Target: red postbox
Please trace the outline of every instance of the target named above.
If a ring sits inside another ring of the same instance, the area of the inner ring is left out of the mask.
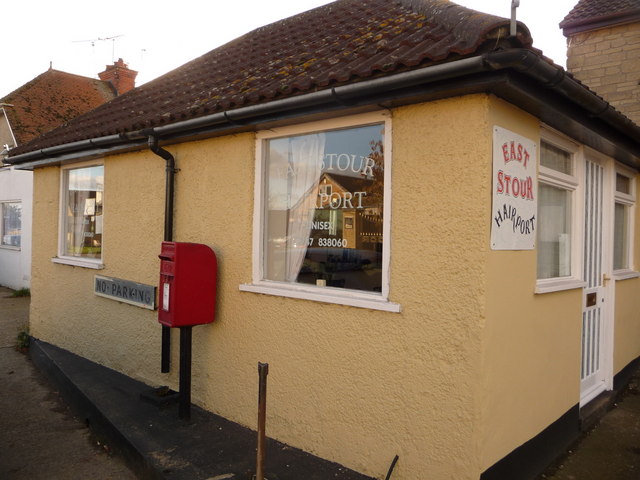
[[[158,321],[162,324],[169,327],[184,327],[214,322],[215,317],[216,290],[217,276],[217,261],[216,256],[212,249],[205,245],[192,243],[176,242],[162,242],[161,253],[159,296]]]

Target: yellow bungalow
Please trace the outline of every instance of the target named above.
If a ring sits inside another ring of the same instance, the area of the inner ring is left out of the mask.
[[[177,348],[166,350],[176,328],[162,334],[157,311],[95,294],[96,275],[158,287],[161,241],[204,243],[218,255],[216,322],[193,329],[192,402],[241,424],[255,428],[255,364],[270,363],[269,434],[281,441],[379,479],[395,453],[399,456],[392,480],[532,478],[579,434],[581,417],[594,400],[615,388],[640,358],[640,294],[637,192],[640,166],[640,127],[535,49],[526,25],[475,12],[445,0],[340,0],[254,31],[112,101],[85,116],[10,152],[9,163],[34,171],[34,198],[31,333],[37,341],[51,343],[149,384],[178,387]],[[165,373],[162,351],[173,366]]]

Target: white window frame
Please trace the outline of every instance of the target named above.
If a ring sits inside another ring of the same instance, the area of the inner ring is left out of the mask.
[[[541,157],[538,163],[538,184],[542,183],[571,192],[571,258],[571,271],[569,276],[541,279],[536,279],[535,293],[547,293],[572,289],[583,288],[586,284],[582,277],[582,241],[584,228],[583,221],[583,208],[581,200],[583,196],[583,186],[580,180],[584,174],[584,148],[559,133],[546,128],[541,131],[541,141],[568,152],[571,156],[572,161],[573,173],[569,175],[549,168],[542,165]],[[540,158],[542,154],[542,145],[538,150]]]
[[[58,249],[57,256],[52,258],[53,263],[75,266],[93,269],[104,269],[103,261],[104,257],[104,244],[101,248],[101,254],[100,259],[76,257],[66,255],[66,216],[65,209],[68,184],[68,172],[72,170],[100,166],[104,167],[104,162],[100,161],[93,161],[89,162],[83,162],[66,165],[61,168],[60,183],[59,206],[58,233]],[[103,198],[103,223],[104,221],[105,203]]]
[[[22,247],[23,232],[22,223],[23,220],[22,215],[22,208],[21,211],[21,221],[20,246],[9,245],[1,242],[4,236],[4,204],[19,204],[22,206],[23,202],[20,200],[2,200],[0,203],[0,248],[9,250],[13,250],[20,251]]]
[[[634,236],[636,208],[636,180],[637,172],[627,167],[620,164],[616,164],[612,181],[612,188],[614,192],[614,203],[613,207],[615,210],[615,204],[621,204],[628,208],[627,229],[626,247],[627,249],[627,261],[628,267],[620,269],[614,270],[613,273],[615,280],[621,280],[639,277],[640,273],[634,269]],[[618,174],[629,178],[630,193],[619,192],[616,188],[616,178]],[[612,224],[614,218],[612,215]]]
[[[391,123],[390,113],[378,112],[338,118],[273,129],[259,132],[256,136],[255,162],[256,167],[254,196],[253,241],[252,262],[253,260],[252,284],[242,284],[238,287],[243,291],[336,304],[393,312],[399,312],[401,308],[399,304],[389,301],[389,275],[391,240],[390,230],[391,220],[391,166],[392,162]],[[265,213],[264,200],[266,185],[265,150],[266,140],[308,133],[370,125],[377,123],[385,123],[384,144],[385,153],[384,186],[383,252],[382,261],[382,292],[365,292],[320,286],[279,282],[264,279],[263,246]]]

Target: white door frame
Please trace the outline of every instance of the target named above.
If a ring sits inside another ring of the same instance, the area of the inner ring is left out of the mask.
[[[587,162],[592,162],[602,167],[602,204],[601,208],[602,220],[601,248],[599,253],[601,266],[597,281],[588,278],[587,251],[589,247],[585,241],[583,245],[583,274],[588,285],[583,289],[582,304],[582,317],[584,321],[586,311],[597,307],[586,307],[587,299],[587,294],[595,292],[597,304],[601,307],[600,312],[602,325],[599,346],[599,369],[597,375],[586,382],[581,381],[580,396],[580,407],[586,404],[603,392],[613,388],[613,359],[615,284],[612,280],[613,264],[613,229],[615,166],[613,160],[589,149],[585,149],[585,165],[583,178],[585,182],[584,190],[585,194],[585,202],[588,188],[586,184]],[[587,229],[586,222],[589,214],[588,207],[585,203],[583,213],[586,233]],[[581,336],[581,363],[584,359],[582,349],[583,341]],[[581,378],[583,367],[581,364]]]

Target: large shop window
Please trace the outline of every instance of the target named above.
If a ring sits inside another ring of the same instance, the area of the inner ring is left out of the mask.
[[[104,184],[104,168],[101,164],[86,167],[63,169],[61,209],[61,232],[59,257],[53,261],[95,268],[101,268],[102,252]]]
[[[21,247],[22,226],[22,206],[21,202],[0,202],[0,212],[2,216],[2,222],[0,225],[0,245],[6,247],[12,247],[18,249]]]
[[[576,259],[575,204],[576,190],[578,186],[578,177],[576,173],[576,161],[570,145],[557,145],[545,140],[541,141],[540,158],[538,200],[537,261],[537,275],[539,287],[546,284],[555,287],[558,282],[568,282],[578,280],[576,274],[579,270]]]
[[[620,167],[616,170],[615,183],[614,210],[614,235],[613,258],[613,265],[617,278],[626,274],[634,274],[632,252],[634,224],[633,220],[635,207],[635,174],[628,170]]]
[[[355,119],[337,126],[337,121],[258,135],[258,172],[256,196],[256,243],[254,247],[254,284],[240,286],[244,290],[395,311],[399,311],[399,306],[388,302],[389,216],[390,169],[388,123],[382,116],[375,115],[377,121],[355,124]]]

